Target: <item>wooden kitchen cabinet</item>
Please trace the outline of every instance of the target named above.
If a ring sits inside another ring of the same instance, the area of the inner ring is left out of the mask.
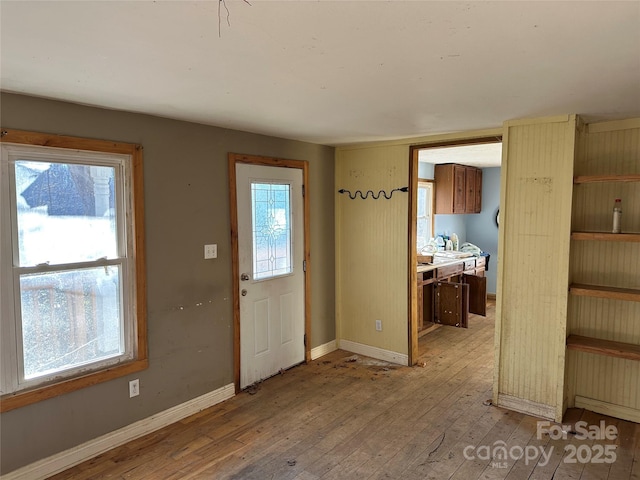
[[[487,280],[484,276],[484,269],[480,269],[481,275],[475,274],[467,274],[463,275],[462,280],[463,283],[469,286],[469,302],[468,306],[469,312],[483,316],[486,316],[486,304],[487,288],[486,286]]]
[[[475,213],[476,193],[477,186],[476,185],[476,168],[470,167],[465,167],[465,189],[466,193],[465,198],[465,213]]]
[[[440,281],[436,283],[436,299],[435,303],[436,321],[441,324],[465,328],[468,328],[469,298],[469,284]]]
[[[466,188],[466,168],[458,165],[453,165],[453,176],[454,180],[453,187],[453,201],[454,209],[449,213],[462,213],[466,212],[466,199],[467,195]],[[436,179],[436,206],[438,202],[437,195],[438,188]]]
[[[479,168],[454,164],[441,164],[435,166],[435,194],[436,198],[435,207],[435,214],[455,214],[480,213],[481,209],[482,172]]]
[[[441,281],[437,281],[434,285],[435,308],[434,309],[434,322],[446,325],[451,325],[464,328],[468,328],[468,314],[471,313],[486,316],[486,283],[487,279],[483,276],[479,276],[474,274],[463,274],[456,277]]]
[[[418,273],[418,331],[429,330],[434,325],[450,325],[464,328],[468,327],[468,314],[470,313],[486,316],[486,278],[484,277],[485,263],[484,257],[465,259],[453,264],[444,265],[430,271]]]
[[[482,206],[482,169],[475,169],[475,192],[473,212],[471,213],[480,213]]]

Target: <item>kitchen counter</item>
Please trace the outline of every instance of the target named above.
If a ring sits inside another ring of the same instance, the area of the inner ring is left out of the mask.
[[[437,269],[437,268],[459,264],[476,258],[469,252],[446,251],[444,252],[436,252],[433,256],[434,258],[432,262],[428,263],[419,263],[417,266],[417,272],[419,273],[428,272]]]
[[[455,259],[439,260],[433,263],[429,264],[417,264],[417,272],[420,273],[432,271],[440,267],[447,266],[464,263],[465,260],[469,260],[468,259],[461,258],[463,259]]]

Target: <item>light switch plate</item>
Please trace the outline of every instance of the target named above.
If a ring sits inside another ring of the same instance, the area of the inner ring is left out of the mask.
[[[204,258],[207,259],[212,259],[217,258],[217,244],[209,244],[204,246]]]

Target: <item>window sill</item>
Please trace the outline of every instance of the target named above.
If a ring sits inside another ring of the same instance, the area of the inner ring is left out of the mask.
[[[148,367],[148,359],[142,359],[133,361],[79,377],[66,380],[49,385],[28,390],[5,395],[0,398],[0,413],[2,413],[71,392],[87,387],[111,380],[133,373],[144,370]]]

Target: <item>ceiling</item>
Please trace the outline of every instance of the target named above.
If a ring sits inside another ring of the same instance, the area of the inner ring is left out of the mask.
[[[265,0],[185,1],[0,1],[0,85],[3,90],[90,105],[154,115],[328,145],[381,140],[498,127],[507,119],[574,113],[584,114],[589,121],[640,116],[640,1],[507,1],[269,1]]]

